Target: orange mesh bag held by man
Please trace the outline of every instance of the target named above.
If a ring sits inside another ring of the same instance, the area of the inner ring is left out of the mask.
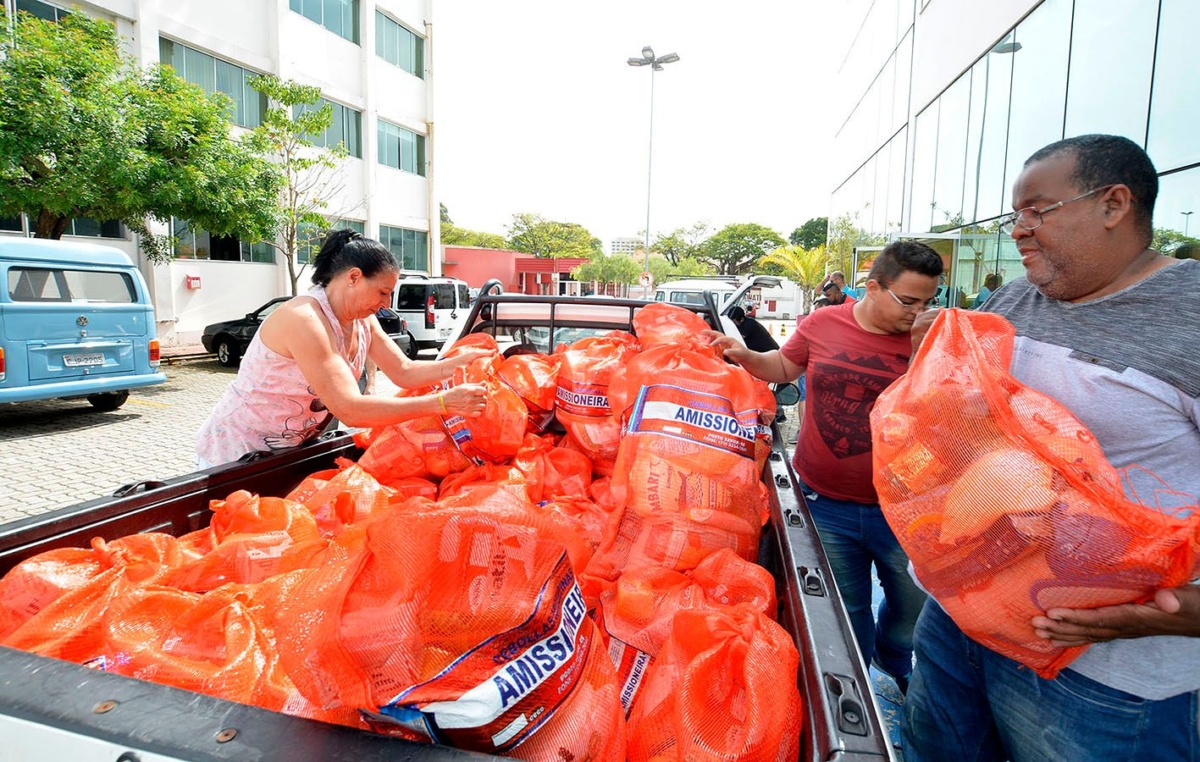
[[[434,505],[415,497],[394,516],[367,519],[366,541],[360,553],[315,570],[281,604],[276,631],[304,634],[279,643],[285,669],[308,699],[325,708],[344,706],[363,709],[376,724],[402,726],[433,741],[462,748],[550,762],[562,758],[617,760],[624,759],[624,721],[611,661],[596,646],[596,633],[576,584],[565,544],[575,541],[567,524],[533,512],[524,500],[496,488],[489,493],[477,491]]]
[[[740,604],[727,611],[682,610],[675,615],[669,636],[650,668],[630,716],[628,759],[632,762],[727,762],[734,759],[757,762],[792,762],[798,758],[802,720],[798,676],[799,655],[786,630],[749,604]]]
[[[1157,589],[1178,586],[1195,576],[1200,537],[1200,514],[1191,498],[1188,510],[1148,508],[1126,494],[1125,475],[1112,468],[1090,431],[1060,403],[1020,384],[1008,374],[1015,330],[1002,316],[954,309],[938,316],[907,374],[882,394],[871,415],[877,488],[886,517],[912,561],[918,579],[969,637],[1051,679],[1086,647],[1061,648],[1035,635],[1030,619],[1052,608],[1089,608],[1149,600]],[[1178,505],[1181,497],[1162,484],[1162,495]]]

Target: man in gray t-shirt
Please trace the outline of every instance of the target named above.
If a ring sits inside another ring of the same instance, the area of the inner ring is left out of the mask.
[[[1200,262],[1172,260],[1149,248],[1158,177],[1144,150],[1123,137],[1089,135],[1053,143],[1028,158],[1012,192],[1015,213],[1001,222],[1021,253],[1026,278],[1012,281],[992,295],[983,309],[1003,315],[1017,328],[1011,371],[1019,381],[1059,400],[1090,428],[1115,468],[1139,466],[1181,494],[1173,506],[1159,484],[1133,484],[1130,494],[1167,509],[1193,504],[1200,495]],[[941,760],[1200,760],[1200,586],[1158,591],[1152,602],[1083,610],[1052,609],[1031,622],[1036,634],[1060,646],[1093,644],[1054,680],[1044,680],[1026,668],[969,640],[935,602],[928,603],[915,630],[916,665],[905,707],[906,762]],[[915,336],[933,322],[926,317],[913,331]]]

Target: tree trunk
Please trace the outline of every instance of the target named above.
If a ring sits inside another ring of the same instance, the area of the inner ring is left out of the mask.
[[[55,214],[44,208],[39,211],[35,228],[35,238],[57,239],[61,238],[71,218]]]

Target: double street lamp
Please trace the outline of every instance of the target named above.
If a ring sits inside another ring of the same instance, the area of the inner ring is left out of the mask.
[[[650,227],[653,129],[654,89],[654,72],[662,70],[664,65],[676,62],[680,59],[677,54],[671,53],[657,58],[651,46],[647,46],[642,49],[642,57],[638,58],[630,57],[627,62],[630,66],[639,67],[649,66],[651,71],[650,120],[648,156],[647,189],[647,205],[644,253],[644,271],[649,273]]]

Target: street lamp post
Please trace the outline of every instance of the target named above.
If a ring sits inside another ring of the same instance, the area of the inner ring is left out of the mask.
[[[1184,236],[1187,237],[1188,235],[1188,224],[1190,220],[1190,215],[1194,212],[1190,211],[1180,212],[1185,218]]]
[[[648,156],[647,187],[647,213],[644,249],[644,271],[649,273],[650,226],[653,131],[654,88],[654,73],[663,69],[664,64],[677,62],[679,58],[678,54],[672,53],[656,58],[654,51],[649,45],[642,49],[642,58],[629,58],[627,62],[631,67],[651,66],[651,83]]]

